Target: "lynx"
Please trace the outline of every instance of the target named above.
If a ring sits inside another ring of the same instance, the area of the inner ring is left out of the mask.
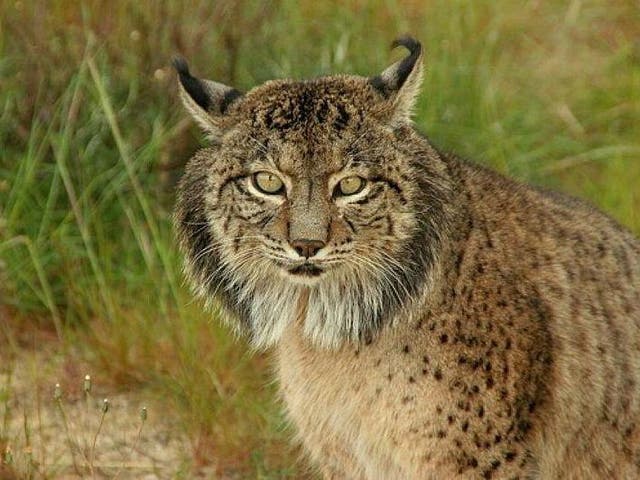
[[[179,185],[175,221],[186,272],[198,295],[222,310],[230,325],[247,335],[256,349],[274,348],[281,393],[289,416],[308,455],[326,479],[640,479],[640,241],[613,220],[580,201],[513,181],[483,167],[440,152],[411,123],[423,71],[421,43],[405,36],[392,45],[406,47],[408,55],[372,78],[339,74],[305,81],[274,80],[242,93],[226,85],[192,76],[184,59],[176,60],[181,100],[212,142],[193,156]]]

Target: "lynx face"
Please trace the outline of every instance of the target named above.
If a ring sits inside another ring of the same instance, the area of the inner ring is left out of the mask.
[[[306,333],[318,346],[337,347],[345,340],[358,340],[372,336],[392,313],[424,288],[434,265],[443,224],[448,181],[442,165],[410,150],[403,141],[411,132],[409,115],[420,79],[420,45],[406,41],[412,54],[372,79],[351,76],[327,77],[305,82],[273,81],[242,95],[229,87],[192,77],[183,61],[175,63],[180,74],[182,99],[189,110],[210,135],[215,145],[198,153],[191,161],[180,187],[176,223],[189,274],[199,293],[208,299],[217,298],[248,331],[257,348],[276,342],[286,324],[302,314]]]

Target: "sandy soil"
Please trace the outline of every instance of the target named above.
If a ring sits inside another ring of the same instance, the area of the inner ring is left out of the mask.
[[[140,479],[193,478],[194,474],[190,468],[190,445],[174,421],[169,407],[143,391],[109,392],[107,388],[101,388],[99,376],[93,375],[90,395],[84,393],[84,376],[92,372],[79,373],[81,366],[69,364],[68,357],[55,352],[34,352],[27,351],[12,355],[12,361],[0,361],[0,440],[0,454],[6,464],[0,468],[0,480],[19,478],[73,479],[80,478]],[[61,400],[55,400],[55,383],[60,383]],[[109,407],[103,418],[103,398],[108,398]],[[145,406],[147,410],[146,421],[142,421],[141,410]],[[206,472],[202,472],[197,476],[207,478]]]

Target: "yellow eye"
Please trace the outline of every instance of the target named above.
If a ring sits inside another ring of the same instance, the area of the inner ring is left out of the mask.
[[[282,193],[284,189],[284,185],[282,180],[276,175],[269,172],[258,172],[253,175],[252,179],[254,186],[261,192],[267,194],[273,195]]]
[[[356,176],[351,176],[343,179],[338,183],[338,192],[340,195],[347,196],[356,194],[362,191],[366,185],[366,181],[362,177]]]

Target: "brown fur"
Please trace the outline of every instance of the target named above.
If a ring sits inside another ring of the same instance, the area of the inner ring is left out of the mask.
[[[619,479],[640,478],[640,242],[610,218],[579,201],[515,182],[483,168],[440,153],[410,127],[410,113],[420,80],[420,48],[416,41],[403,39],[412,54],[372,79],[341,76],[306,82],[272,81],[223,106],[198,101],[198,87],[183,81],[183,95],[191,112],[213,137],[214,146],[193,158],[180,188],[176,222],[188,272],[201,295],[221,301],[234,325],[251,335],[257,346],[275,345],[278,375],[286,408],[305,447],[326,478],[381,479],[463,478],[524,479]],[[317,278],[298,277],[286,269],[300,261],[289,245],[299,237],[324,243],[336,266],[318,256],[317,265],[328,269]],[[370,188],[360,202],[331,197],[333,178],[343,170],[366,177]],[[264,199],[250,188],[251,171],[273,169],[285,179],[286,195]],[[219,102],[230,89],[222,86],[209,98]]]

